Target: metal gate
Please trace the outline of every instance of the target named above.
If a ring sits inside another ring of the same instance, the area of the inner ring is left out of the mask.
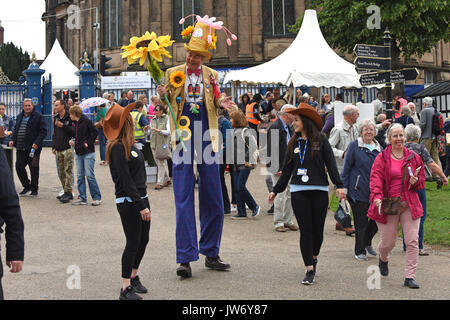
[[[42,94],[42,99],[43,107],[42,114],[44,118],[45,124],[46,124],[47,134],[43,142],[43,146],[51,146],[52,144],[53,125],[52,118],[52,87],[51,76],[48,80],[43,79]]]
[[[6,105],[6,115],[10,117],[15,121],[16,118],[19,113],[22,112],[22,104],[24,99],[27,95],[27,86],[20,84],[16,85],[0,85],[0,101]]]

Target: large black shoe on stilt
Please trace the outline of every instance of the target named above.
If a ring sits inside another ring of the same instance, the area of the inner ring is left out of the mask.
[[[192,271],[189,263],[182,263],[178,269],[177,270],[177,275],[183,278],[188,278],[192,277]]]
[[[205,265],[206,267],[214,270],[223,271],[229,269],[231,266],[229,264],[225,263],[221,260],[219,256],[218,256],[214,258],[212,257],[206,257],[205,261]]]

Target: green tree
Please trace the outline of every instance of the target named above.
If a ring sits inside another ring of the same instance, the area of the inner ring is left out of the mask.
[[[9,42],[0,46],[0,65],[3,71],[10,80],[17,82],[22,73],[23,70],[27,69],[30,63],[30,57],[27,51],[23,52],[21,47],[17,47],[11,42]]]
[[[450,12],[450,7],[447,0],[362,0],[358,1],[350,0],[311,0],[306,2],[309,8],[317,10],[318,20],[323,34],[330,46],[344,52],[351,53],[356,43],[373,44],[383,44],[384,29],[389,28],[392,40],[392,50],[393,64],[395,65],[401,53],[408,58],[412,55],[416,55],[420,57],[427,52],[442,39],[450,42],[450,30],[449,26]],[[366,8],[374,4],[380,8],[380,29],[369,29],[367,23],[373,13]],[[290,27],[291,31],[297,33],[301,26],[303,17]]]

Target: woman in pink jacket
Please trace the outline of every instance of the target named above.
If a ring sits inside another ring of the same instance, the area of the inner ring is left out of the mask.
[[[418,234],[420,219],[423,213],[422,206],[416,191],[425,187],[424,165],[420,156],[405,147],[404,130],[402,124],[392,124],[387,133],[387,140],[389,144],[385,150],[378,155],[372,167],[370,179],[370,187],[371,193],[370,198],[371,204],[368,211],[368,217],[376,222],[380,233],[379,251],[380,255],[379,264],[381,276],[388,276],[388,263],[390,251],[394,248],[398,230],[398,223],[401,222],[405,238],[406,252],[405,280],[404,285],[410,288],[420,288],[414,279],[417,267],[418,255]],[[386,215],[384,211],[383,198],[401,196],[401,204],[398,215]]]

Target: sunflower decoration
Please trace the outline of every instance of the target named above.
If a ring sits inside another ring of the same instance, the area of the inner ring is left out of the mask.
[[[147,32],[140,37],[134,36],[130,38],[130,44],[120,47],[123,51],[121,54],[122,58],[127,59],[129,66],[139,60],[139,65],[143,66],[148,57],[149,60],[147,65],[147,69],[157,85],[161,85],[164,74],[157,62],[162,62],[163,56],[170,58],[173,58],[166,49],[172,45],[174,41],[170,39],[170,35],[162,36],[158,36],[153,32]],[[187,150],[180,136],[178,125],[177,125],[173,109],[171,106],[166,94],[165,93],[164,99],[170,111],[173,120],[175,124],[177,134],[182,146],[185,151]],[[184,85],[184,77],[181,77],[174,82],[179,86]]]
[[[181,34],[184,40],[185,39],[190,39],[190,37],[191,37],[194,30],[194,26],[190,25],[192,26],[189,26],[182,31]]]
[[[170,81],[171,85],[175,88],[178,88],[184,85],[185,79],[186,76],[185,76],[184,72],[180,71],[175,71],[177,72],[173,72],[170,76]]]
[[[130,44],[122,47],[122,58],[127,58],[128,64],[134,64],[138,59],[141,66],[145,63],[148,55],[155,60],[162,63],[162,57],[163,55],[171,59],[171,56],[165,48],[171,46],[174,41],[170,39],[170,35],[164,36],[157,36],[154,32],[150,33],[148,31],[140,37],[133,36],[130,40]]]

